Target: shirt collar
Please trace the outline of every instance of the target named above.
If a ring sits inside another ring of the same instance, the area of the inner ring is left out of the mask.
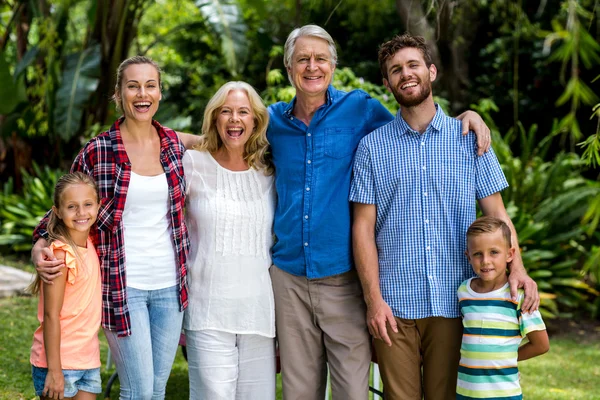
[[[288,117],[291,117],[297,99],[296,95],[285,108],[284,107],[283,114]],[[333,96],[334,90],[335,90],[331,84],[328,87],[326,94],[326,100],[325,105],[330,106],[333,102]]]
[[[426,132],[432,129],[438,132],[442,129],[443,122],[442,122],[446,115],[438,103],[435,103],[436,112],[432,120],[428,126],[425,131]],[[398,130],[398,135],[403,135],[410,132],[415,132],[407,123],[401,116],[401,108],[397,111],[395,120]]]
[[[126,164],[130,162],[124,146],[120,130],[120,124],[122,124],[126,117],[122,116],[113,124],[109,132],[110,137],[113,145],[113,151],[115,155],[115,162],[118,164]],[[156,129],[161,140],[161,154],[163,148],[168,145],[168,138],[161,124],[154,120],[152,120],[152,124]]]

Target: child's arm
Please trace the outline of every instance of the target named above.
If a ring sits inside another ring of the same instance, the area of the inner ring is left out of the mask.
[[[546,330],[537,330],[531,332],[527,334],[528,341],[529,342],[518,348],[518,361],[526,360],[545,353],[549,351],[549,339]]]
[[[62,308],[66,283],[67,273],[67,267],[61,268],[62,274],[53,280],[53,284],[43,283],[44,305],[43,333],[44,339],[44,345],[46,353],[48,370],[43,393],[46,396],[50,398],[62,398],[64,393],[64,377],[62,371],[62,365],[60,355],[61,334],[60,319],[60,313]],[[65,260],[65,251],[55,248],[54,253],[58,260]]]

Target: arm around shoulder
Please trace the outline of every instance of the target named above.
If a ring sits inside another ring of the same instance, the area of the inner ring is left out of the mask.
[[[511,290],[511,296],[513,300],[517,300],[517,288],[524,288],[525,292],[525,300],[522,308],[524,312],[536,311],[539,307],[540,300],[536,282],[528,276],[522,261],[516,230],[505,208],[500,192],[498,192],[479,200],[480,207],[484,215],[498,218],[504,221],[509,227],[511,231],[511,244],[515,251],[515,255],[510,265],[509,272],[509,282]]]

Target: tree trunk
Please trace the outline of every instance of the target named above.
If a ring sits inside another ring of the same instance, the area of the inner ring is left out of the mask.
[[[114,92],[116,81],[116,72],[119,64],[129,56],[129,51],[133,41],[137,35],[138,24],[145,10],[151,2],[140,0],[112,0],[98,2],[95,17],[95,22],[89,35],[93,43],[100,43],[102,56],[101,67],[102,72],[96,93],[95,100],[89,109],[94,121],[102,123],[110,123],[113,121],[107,121],[110,99]]]
[[[469,1],[454,3],[443,1],[439,3],[439,8],[433,13],[425,13],[419,0],[396,0],[396,9],[407,31],[414,35],[424,36],[431,51],[434,63],[438,69],[437,88],[436,94],[448,99],[453,113],[464,109],[467,103],[470,84],[467,52],[475,37],[478,28],[477,7]],[[431,20],[436,24],[433,26]]]
[[[396,6],[397,12],[401,20],[404,24],[405,30],[409,33],[416,36],[421,36],[425,38],[429,46],[434,63],[440,72],[443,66],[440,64],[440,60],[435,27],[432,27],[428,21],[426,15],[421,6],[421,2],[416,0],[396,0]]]

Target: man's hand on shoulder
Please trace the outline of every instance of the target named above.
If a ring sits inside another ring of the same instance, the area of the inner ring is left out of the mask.
[[[475,133],[477,139],[478,155],[480,156],[489,150],[491,143],[491,134],[490,130],[479,114],[471,110],[464,112],[455,118],[462,121],[462,134],[465,135],[471,130]]]
[[[523,287],[525,296],[521,308],[523,312],[530,313],[539,309],[540,299],[536,282],[526,274],[524,268],[512,268],[508,278],[511,292],[511,298],[516,302],[518,298],[518,289]]]

